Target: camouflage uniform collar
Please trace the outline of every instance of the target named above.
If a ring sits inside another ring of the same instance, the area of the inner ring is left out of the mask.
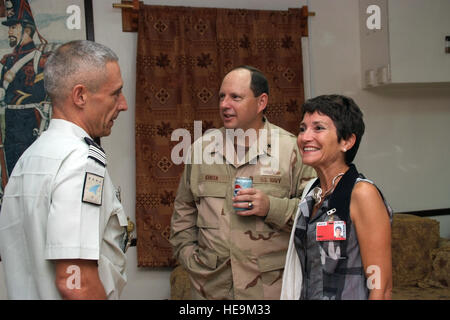
[[[278,129],[280,129],[278,127],[270,123],[264,115],[263,118],[264,126],[261,130],[265,131],[267,135],[267,144],[265,148],[261,149],[260,150],[258,145],[258,151],[256,155],[259,156],[265,154],[269,155],[267,156],[272,156],[271,150],[272,142],[271,130]],[[223,139],[223,149],[219,151],[219,154],[225,157],[226,151],[226,143],[227,139],[226,135],[226,131],[225,127],[221,127],[219,130]],[[216,150],[212,149],[209,154],[214,154]]]

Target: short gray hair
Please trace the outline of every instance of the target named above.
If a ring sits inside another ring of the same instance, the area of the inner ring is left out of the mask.
[[[45,65],[44,72],[44,86],[54,105],[57,101],[66,98],[75,84],[83,84],[91,91],[95,92],[106,78],[105,70],[108,62],[118,61],[117,55],[109,48],[101,44],[87,40],[77,40],[63,44],[50,55]]]

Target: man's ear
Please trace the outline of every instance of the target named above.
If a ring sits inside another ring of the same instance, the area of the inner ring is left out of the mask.
[[[80,84],[76,84],[72,89],[72,100],[75,105],[80,108],[84,108],[85,104],[86,106],[87,98],[87,89],[84,85]]]
[[[266,107],[268,103],[268,95],[266,93],[262,93],[258,98],[258,113],[263,111]]]

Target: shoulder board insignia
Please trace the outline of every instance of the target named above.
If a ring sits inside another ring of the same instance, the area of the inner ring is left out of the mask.
[[[91,139],[87,137],[84,138],[85,141],[89,146],[88,158],[91,158],[103,166],[106,167],[106,155],[103,149],[96,143]]]

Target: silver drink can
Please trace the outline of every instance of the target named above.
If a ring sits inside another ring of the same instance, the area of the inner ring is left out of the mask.
[[[243,189],[252,188],[252,178],[248,177],[237,177],[235,178],[234,191],[234,196],[236,196],[239,190]],[[234,207],[235,211],[239,211],[248,210],[248,208],[235,208]]]

